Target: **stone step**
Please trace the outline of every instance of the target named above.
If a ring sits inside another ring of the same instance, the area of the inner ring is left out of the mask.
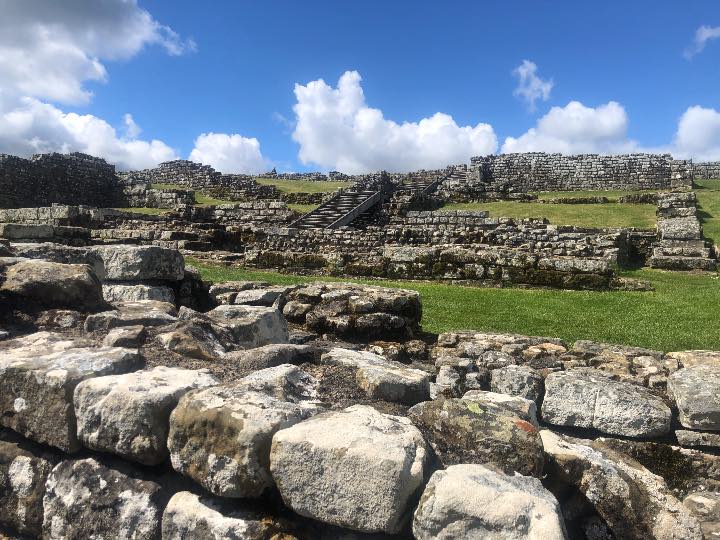
[[[653,249],[653,256],[675,256],[690,257],[711,258],[711,249],[705,246],[699,247],[693,241],[687,245],[682,245],[660,246]]]
[[[650,268],[670,270],[696,270],[715,271],[717,267],[717,263],[714,259],[697,257],[669,256],[657,256],[653,255],[650,259]]]

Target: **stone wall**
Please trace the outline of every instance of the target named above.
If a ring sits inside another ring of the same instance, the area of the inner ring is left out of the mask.
[[[123,207],[142,208],[174,208],[180,206],[195,204],[195,192],[191,191],[175,189],[153,189],[147,184],[134,185],[126,186],[123,191],[124,201]]]
[[[201,190],[213,196],[228,198],[234,200],[261,199],[273,199],[279,197],[279,191],[273,186],[259,185],[252,176],[236,174],[222,174],[210,166],[185,160],[176,160],[162,163],[156,168],[128,172],[119,174],[126,184],[146,183],[179,185]]]
[[[637,154],[608,156],[593,154],[570,155],[537,153],[524,153],[473,157],[466,177],[448,178],[438,192],[446,198],[457,200],[480,199],[505,194],[541,191],[612,190],[665,189],[682,185],[692,185],[693,170],[691,162],[673,159],[671,155]]]
[[[703,163],[694,163],[693,168],[694,174],[696,179],[720,179],[720,162],[705,162]]]
[[[638,259],[643,263],[650,251],[648,235],[654,239],[653,232],[613,229],[592,229],[552,225],[543,220],[521,220],[488,218],[485,212],[434,212],[412,211],[404,218],[395,215],[388,226],[362,229],[278,229],[269,233],[266,238],[249,247],[245,259],[246,265],[306,273],[323,273],[411,279],[431,279],[481,281],[502,284],[523,284],[571,288],[609,288],[613,279],[616,264],[625,265]]]
[[[0,154],[0,208],[15,208],[49,206],[54,203],[65,204],[82,204],[99,207],[123,206],[122,188],[115,174],[115,167],[102,159],[79,153],[65,154],[52,153],[35,155],[28,159],[10,155]]]

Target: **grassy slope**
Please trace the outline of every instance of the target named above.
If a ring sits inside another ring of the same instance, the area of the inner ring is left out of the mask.
[[[298,204],[290,203],[286,205],[291,209],[304,214],[316,209],[320,205],[312,204]]]
[[[150,215],[161,215],[166,213],[170,211],[169,209],[165,209],[144,207],[133,207],[129,208],[116,208],[116,210],[135,213],[139,214]]]
[[[287,180],[268,178],[258,178],[257,183],[265,185],[273,185],[277,187],[279,191],[286,193],[322,193],[333,192],[341,188],[347,187],[352,184],[348,182],[330,181],[309,181]]]
[[[720,321],[716,307],[720,301],[720,286],[715,275],[694,275],[645,269],[624,274],[650,281],[656,288],[656,292],[592,292],[507,288],[503,289],[477,288],[438,283],[353,280],[360,282],[413,289],[421,292],[424,309],[423,325],[426,330],[436,332],[465,329],[508,332],[559,337],[571,342],[577,339],[588,339],[655,348],[666,351],[688,349],[720,349]],[[264,271],[256,271],[189,261],[200,269],[205,279],[212,281],[241,280],[249,279],[267,281],[275,284],[294,284],[320,280],[349,281],[345,279],[288,275]]]
[[[612,202],[616,202],[619,197],[632,194],[653,193],[658,190],[646,190],[624,191],[617,190],[615,191],[599,191],[587,190],[585,191],[562,191],[540,192],[534,193],[541,199],[551,199],[569,197],[599,197],[603,196],[607,198]]]
[[[483,203],[461,203],[445,205],[441,210],[488,210],[491,217],[532,218],[547,218],[551,223],[561,225],[572,225],[584,227],[631,227],[651,229],[655,227],[655,205],[643,204],[634,205],[613,203],[601,204],[547,204],[506,201]]]
[[[699,216],[703,224],[703,229],[705,237],[711,240],[716,244],[720,243],[720,180],[700,180],[696,182],[697,187],[696,191],[700,208]]]

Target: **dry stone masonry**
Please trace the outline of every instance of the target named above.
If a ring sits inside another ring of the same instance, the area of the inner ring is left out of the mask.
[[[187,538],[298,539],[373,538],[652,539],[709,539],[720,526],[720,458],[717,454],[720,435],[720,351],[661,351],[580,340],[573,343],[546,337],[480,332],[423,333],[421,299],[416,292],[355,284],[319,282],[278,288],[259,282],[196,283],[189,296],[169,300],[103,298],[101,285],[119,280],[146,286],[177,283],[190,275],[179,252],[164,248],[122,245],[73,247],[48,244],[8,244],[0,261],[0,467],[0,533],[31,538]]]
[[[672,187],[692,185],[693,169],[692,162],[674,159],[669,155],[639,154],[605,156],[594,154],[568,155],[539,153],[508,154],[473,157],[466,174],[445,181],[439,190],[441,195],[453,200],[473,200],[489,198],[502,198],[506,195],[548,191],[667,189]]]

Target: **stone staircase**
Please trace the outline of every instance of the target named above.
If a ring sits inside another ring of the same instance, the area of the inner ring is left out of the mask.
[[[669,270],[697,270],[714,271],[717,267],[716,261],[713,257],[710,245],[703,237],[701,224],[697,216],[697,200],[694,192],[688,191],[678,191],[659,195],[657,215],[658,217],[657,228],[659,239],[653,250],[650,260],[650,267]]]
[[[303,216],[294,222],[290,226],[294,228],[304,229],[325,228],[337,228],[348,224],[361,214],[384,199],[380,191],[358,189],[360,190],[347,190],[339,192],[336,196],[322,204],[316,209]]]
[[[394,191],[408,192],[409,194],[428,195],[434,192],[443,181],[445,177],[428,178],[406,178],[402,184],[389,190],[383,189],[372,190],[374,189],[352,188],[339,192],[332,198],[324,203],[316,209],[293,222],[290,227],[301,229],[314,229],[318,228],[333,229],[352,224],[353,227],[363,228],[368,225],[375,224],[378,205],[386,201],[388,193]]]

